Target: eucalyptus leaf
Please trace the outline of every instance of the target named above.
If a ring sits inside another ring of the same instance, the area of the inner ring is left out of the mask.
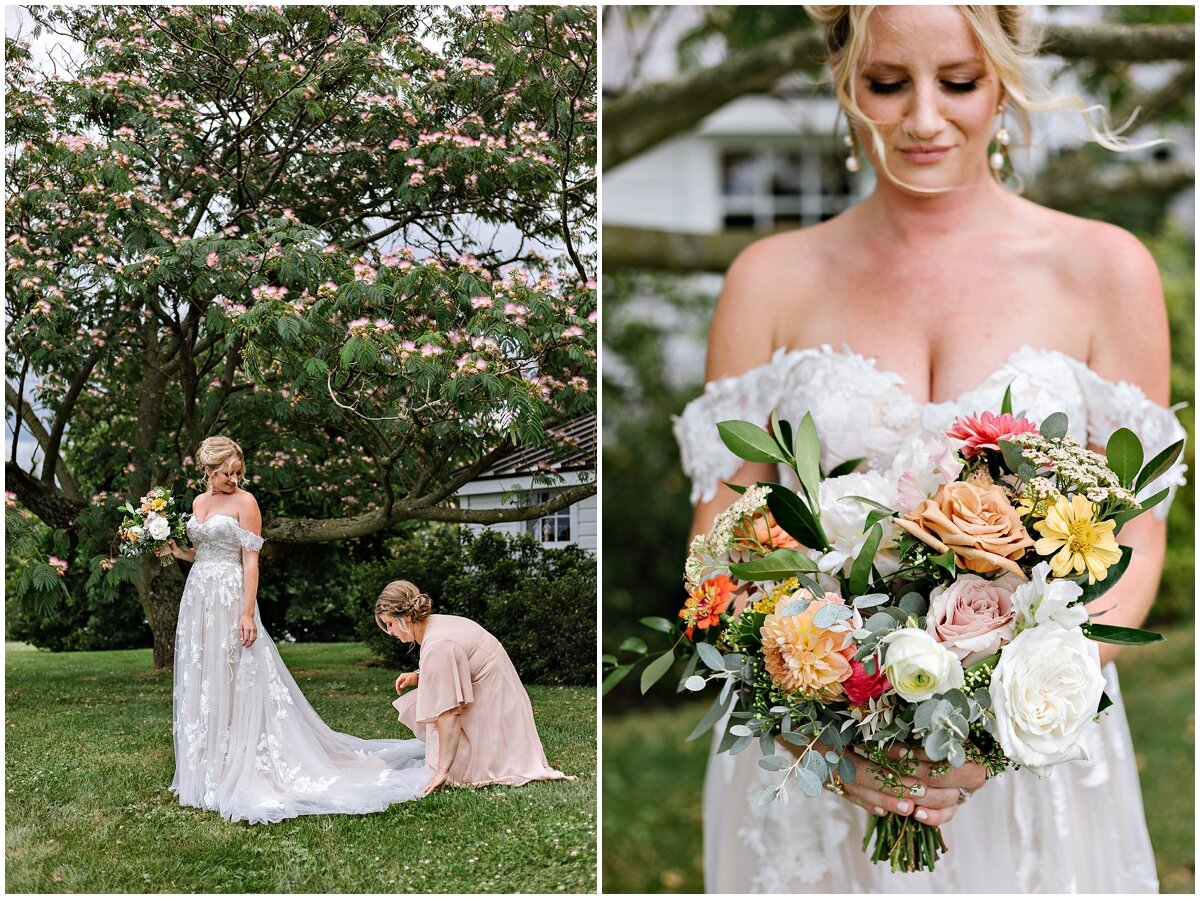
[[[729,728],[729,732],[739,737],[751,736],[752,732],[750,728],[743,724],[734,724]]]
[[[743,751],[751,745],[754,740],[754,736],[741,736],[737,738],[729,749],[730,755],[736,755]]]
[[[1010,441],[1004,440],[998,442],[1005,465],[1011,473],[1016,474],[1020,469],[1024,461],[1021,447]]]
[[[699,675],[693,675],[684,681],[684,686],[688,691],[695,692],[702,691],[706,685],[706,679]]]
[[[899,607],[903,612],[916,617],[924,616],[928,611],[928,602],[922,595],[915,593],[908,593],[899,601]]]
[[[783,784],[772,784],[764,789],[760,795],[758,801],[759,804],[764,805],[768,804],[776,800],[784,789]]]
[[[820,794],[822,787],[822,781],[811,772],[801,768],[798,768],[795,773],[797,782],[802,792],[809,797],[815,797]]]
[[[828,604],[821,607],[815,614],[812,621],[814,626],[820,628],[829,628],[839,622],[852,617],[853,613],[852,609],[843,605]]]
[[[695,645],[701,660],[709,669],[721,671],[725,670],[724,660],[720,651],[710,644],[705,642],[697,642]]]
[[[720,720],[727,708],[727,696],[723,693],[710,707],[700,721],[686,739],[692,741],[708,731]]]
[[[1068,427],[1068,418],[1066,414],[1062,412],[1055,412],[1048,416],[1044,419],[1040,428],[1040,434],[1048,440],[1058,440],[1066,436]]]
[[[781,771],[789,769],[792,763],[784,757],[779,755],[769,755],[759,759],[758,764],[760,768],[769,771]]]
[[[854,597],[853,602],[853,606],[858,609],[871,608],[888,602],[890,598],[888,594],[882,593],[872,593]]]
[[[791,617],[803,613],[812,602],[809,600],[800,599],[788,602],[783,607],[776,610],[776,614],[785,617]]]

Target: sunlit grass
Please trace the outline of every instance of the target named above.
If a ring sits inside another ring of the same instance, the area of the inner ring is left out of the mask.
[[[95,653],[48,654],[10,643],[6,648],[6,891],[11,892],[382,892],[396,893],[595,892],[595,690],[585,688],[529,687],[536,720],[550,764],[579,777],[577,781],[450,791],[369,815],[300,817],[269,826],[228,823],[212,812],[180,807],[168,788],[173,772],[170,677],[151,670],[150,650]],[[356,644],[305,644],[281,647],[283,656],[311,703],[333,728],[364,737],[407,737],[390,704],[394,671],[365,667],[370,652]]]

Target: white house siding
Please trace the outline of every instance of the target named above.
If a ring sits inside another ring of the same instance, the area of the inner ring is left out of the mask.
[[[456,497],[462,509],[493,509],[509,507],[520,503],[530,491],[555,493],[584,482],[578,472],[568,472],[561,476],[562,483],[550,486],[533,483],[533,476],[512,476],[476,481],[465,486]],[[597,501],[594,495],[568,507],[571,539],[565,542],[547,542],[542,545],[557,549],[574,543],[593,553],[597,551]],[[508,534],[521,534],[527,531],[527,521],[519,521],[484,525],[469,525],[477,534],[485,527]]]

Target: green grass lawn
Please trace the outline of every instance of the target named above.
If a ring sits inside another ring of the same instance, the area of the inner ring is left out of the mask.
[[[538,728],[550,763],[579,780],[536,783],[519,788],[455,789],[364,816],[306,816],[271,825],[230,824],[212,812],[180,807],[168,789],[173,771],[170,675],[151,670],[150,650],[52,654],[11,643],[6,646],[6,892],[350,892],[425,893],[594,892],[596,888],[596,759],[595,690],[590,688],[529,687]],[[365,666],[371,654],[358,644],[282,645],[282,655],[308,699],[332,728],[366,738],[411,736],[397,722],[391,704],[393,671]]]
[[[703,890],[700,793],[710,739],[706,736],[690,743],[684,741],[712,699],[645,714],[604,716],[603,850],[602,884],[605,892],[698,892]],[[1194,633],[1191,623],[1166,631],[1167,642],[1124,651],[1118,664],[1141,777],[1146,817],[1157,862],[1161,892],[1194,894]]]

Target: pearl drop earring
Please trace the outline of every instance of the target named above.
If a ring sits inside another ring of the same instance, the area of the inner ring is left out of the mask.
[[[844,162],[846,170],[852,174],[860,171],[861,165],[852,127],[849,132],[844,136],[844,142],[847,148],[847,156]]]
[[[991,168],[998,177],[1006,166],[1011,167],[1007,149],[1011,140],[1010,134],[1005,126],[1005,120],[1006,108],[1002,105],[998,107],[998,112],[1001,116],[1001,126],[993,137],[998,149],[990,155],[989,162]]]

